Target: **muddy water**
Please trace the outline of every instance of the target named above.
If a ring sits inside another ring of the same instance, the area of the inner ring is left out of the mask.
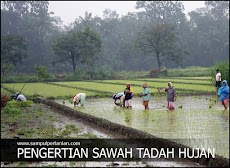
[[[215,153],[223,156],[229,159],[229,110],[223,110],[223,106],[217,100],[215,96],[185,96],[181,97],[178,97],[175,103],[176,110],[172,111],[168,111],[166,108],[166,97],[153,97],[150,101],[150,108],[147,112],[144,109],[141,98],[135,97],[133,98],[132,109],[126,109],[116,106],[111,98],[91,99],[87,99],[85,106],[81,107],[80,106],[76,107],[79,111],[93,115],[97,117],[103,118],[113,122],[144,131],[161,138],[171,139],[172,140],[194,148],[215,149]],[[67,99],[64,104],[73,108],[73,105]],[[63,100],[56,100],[60,103],[63,104]]]
[[[69,162],[49,162],[45,161],[41,162],[16,162],[12,163],[6,162],[1,162],[1,167],[202,167],[202,166],[198,164],[191,161],[179,161],[181,160],[166,161],[163,159],[159,160],[161,161],[146,161],[128,162],[124,161],[124,162],[120,161],[114,162],[74,162],[75,161]],[[47,106],[42,106],[43,113],[47,113],[57,119],[51,123],[54,125],[55,129],[62,129],[67,125],[72,124],[70,125],[75,125],[80,131],[75,135],[76,134],[71,134],[70,138],[71,137],[76,137],[76,135],[87,134],[91,134],[96,136],[98,138],[124,138],[119,135],[114,133],[109,132],[108,130],[100,129],[95,128],[95,126],[93,127],[89,124],[81,120],[72,119],[68,117],[55,112]]]

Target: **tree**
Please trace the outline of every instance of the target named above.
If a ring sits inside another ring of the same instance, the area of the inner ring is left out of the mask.
[[[157,25],[148,29],[146,28],[138,34],[138,37],[136,41],[136,45],[139,49],[145,53],[152,54],[157,58],[157,62],[159,67],[160,68],[163,62],[167,60],[170,60],[175,62],[178,63],[182,60],[184,54],[188,53],[187,52],[178,46],[177,41],[177,36],[175,31],[175,27],[169,24],[159,24]]]
[[[188,58],[192,58],[194,61],[190,60],[186,61],[189,63],[193,62],[194,64],[202,66],[211,66],[219,62],[224,60],[229,61],[229,16],[227,10],[229,10],[226,5],[230,2],[220,1],[209,1],[205,3],[206,7],[193,11],[189,13],[190,19],[190,26],[189,24],[191,30],[189,42],[190,42],[190,47],[192,55]]]
[[[47,70],[48,69],[44,66],[41,66],[40,64],[40,66],[35,64],[33,67],[34,67],[36,75],[39,81],[43,81],[49,78],[50,76],[50,75]]]
[[[179,24],[183,23],[185,20],[185,14],[183,13],[184,7],[182,2],[176,1],[137,1],[136,4],[136,9],[142,9],[142,12],[139,12],[143,18],[144,19],[150,22],[155,24],[164,23],[169,23],[178,25]]]
[[[89,67],[87,68],[92,67],[97,57],[97,52],[98,54],[101,50],[101,43],[102,43],[99,35],[96,33],[92,31],[88,28],[86,28],[83,32],[79,32],[77,33],[77,37],[79,41],[80,47],[81,47],[80,50],[82,57],[81,62],[86,64]]]
[[[28,72],[34,71],[33,66],[34,63],[47,66],[54,56],[52,53],[51,44],[52,39],[55,35],[59,33],[61,29],[59,29],[58,24],[61,24],[61,20],[56,17],[52,17],[53,12],[48,12],[48,8],[49,2],[47,1],[3,1],[1,4],[2,9],[1,10],[1,31],[2,35],[18,35],[22,37],[27,43],[27,49],[30,54],[30,59],[25,60],[22,65],[16,66],[18,71]]]
[[[27,46],[25,42],[22,38],[22,37],[14,35],[7,35],[5,36],[1,36],[1,65],[4,67],[8,67],[5,65],[11,66],[9,67],[15,66],[19,63],[22,63],[24,59],[28,57],[27,50]],[[3,74],[4,74],[4,70],[2,69]]]
[[[57,56],[58,62],[64,62],[69,61],[73,68],[74,73],[78,62],[85,63],[89,66],[92,66],[96,58],[96,53],[100,52],[101,46],[101,40],[99,36],[99,35],[92,31],[88,28],[87,28],[83,31],[71,31],[64,35],[58,39],[56,41],[53,46],[53,50],[54,52]]]

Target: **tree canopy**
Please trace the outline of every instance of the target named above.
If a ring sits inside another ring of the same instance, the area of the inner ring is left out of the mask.
[[[79,62],[87,64],[88,66],[92,66],[93,65],[96,58],[96,54],[101,51],[101,40],[99,36],[99,35],[92,31],[88,28],[84,29],[86,30],[80,31],[71,31],[67,33],[61,37],[57,39],[53,46],[54,53],[57,55],[57,61],[59,62],[63,62],[67,61],[72,64],[73,72],[74,70],[75,72],[77,63]]]
[[[158,24],[154,26],[149,28],[145,28],[140,32],[136,41],[136,45],[139,49],[145,53],[149,53],[156,57],[159,69],[164,61],[169,61],[180,62],[182,58],[186,52],[184,49],[180,48],[177,42],[177,37],[174,26],[169,24]]]
[[[4,65],[10,66],[11,65],[15,66],[20,63],[22,63],[24,59],[28,57],[27,48],[27,46],[25,40],[22,39],[22,37],[14,35],[8,35],[4,36],[1,36],[1,65],[3,66],[2,68],[6,67]],[[3,73],[4,75],[4,69],[2,69]]]
[[[49,11],[49,1],[1,1],[1,33],[2,37],[1,41],[4,41],[4,36],[10,35],[22,38],[26,44],[27,53],[30,57],[23,59],[22,63],[18,63],[10,66],[4,65],[9,71],[14,67],[13,73],[35,73],[34,64],[45,66],[50,73],[68,73],[72,71],[76,68],[93,71],[108,69],[117,71],[124,70],[148,70],[156,67],[163,66],[170,68],[192,66],[211,66],[221,61],[229,61],[229,1],[204,1],[204,7],[195,9],[187,14],[184,9],[183,3],[179,1],[136,1],[137,12],[130,12],[125,15],[120,15],[116,10],[106,9],[103,12],[103,17],[95,16],[92,12],[85,11],[85,15],[77,18],[68,25],[64,25],[60,17],[54,16],[53,12]],[[158,50],[152,50],[141,47],[136,47],[137,37],[139,42],[149,38],[153,38],[153,33],[155,38],[161,38],[164,42],[158,44]],[[163,39],[163,31],[167,31],[167,36],[171,37],[172,42],[168,39]],[[166,25],[170,25],[171,29],[169,31]],[[159,60],[157,54],[160,48]],[[160,25],[165,27],[156,29]],[[146,33],[150,33],[148,38]],[[2,54],[2,60],[5,59]],[[70,48],[72,53],[70,55]]]

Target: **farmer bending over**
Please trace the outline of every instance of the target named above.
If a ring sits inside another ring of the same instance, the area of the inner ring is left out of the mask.
[[[18,91],[17,93],[12,96],[11,95],[12,99],[20,101],[26,102],[27,100],[24,95],[19,93]]]
[[[77,95],[73,96],[74,107],[76,107],[76,105],[80,105],[83,106],[85,102],[86,94],[84,93],[78,93]]]
[[[124,105],[125,96],[124,92],[119,92],[121,93],[113,94],[112,98],[114,99],[114,102],[118,107],[119,105],[122,106]],[[117,102],[118,98],[120,100],[120,104],[118,103]]]

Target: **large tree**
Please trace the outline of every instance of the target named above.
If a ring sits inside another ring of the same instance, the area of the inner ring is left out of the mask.
[[[177,40],[178,40],[177,35],[175,31],[175,26],[173,26],[169,24],[159,24],[152,27],[148,28],[145,27],[142,31],[138,33],[138,36],[136,42],[136,46],[142,51],[146,54],[153,54],[157,59],[157,63],[159,67],[160,68],[163,62],[166,61],[173,61],[177,63],[179,63],[187,52],[179,46]]]
[[[4,36],[1,36],[1,58],[2,72],[4,76],[5,74],[6,68],[9,67],[15,66],[19,63],[22,63],[24,59],[28,57],[27,50],[27,46],[25,42],[20,36],[12,35],[8,35]]]
[[[191,55],[187,63],[191,65],[191,63],[201,66],[213,65],[219,62],[224,60],[229,61],[229,14],[228,10],[229,2],[227,1],[209,1],[205,3],[206,7],[198,9],[189,13],[190,19],[190,25],[191,33],[189,34],[190,38],[189,40],[191,52]]]
[[[58,39],[56,41],[53,46],[54,53],[57,55],[57,61],[60,62],[70,62],[73,68],[73,71],[75,71],[77,63],[79,62],[84,63],[89,66],[92,66],[96,58],[97,53],[100,52],[101,48],[101,40],[98,34],[92,31],[88,28],[87,28],[83,31],[71,31],[64,35]]]

